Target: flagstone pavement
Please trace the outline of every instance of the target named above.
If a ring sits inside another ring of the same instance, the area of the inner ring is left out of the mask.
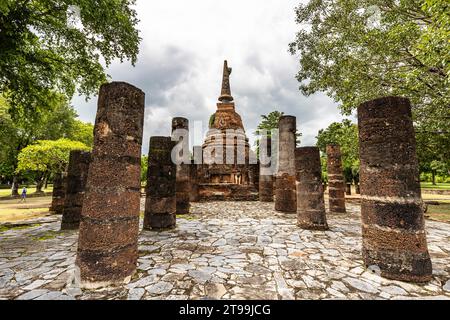
[[[429,249],[433,264],[433,280],[429,283],[420,285],[388,280],[379,277],[376,270],[366,270],[361,259],[361,239],[359,205],[347,204],[348,213],[341,215],[328,215],[329,231],[306,231],[297,227],[295,215],[277,213],[273,209],[273,203],[245,202],[210,202],[206,203],[193,203],[190,215],[177,217],[177,229],[162,232],[142,231],[139,238],[139,256],[137,272],[128,284],[96,290],[81,290],[74,280],[74,266],[78,233],[74,231],[60,231],[60,216],[42,217],[26,227],[0,228],[0,299],[343,299],[450,299],[450,224],[426,220]]]

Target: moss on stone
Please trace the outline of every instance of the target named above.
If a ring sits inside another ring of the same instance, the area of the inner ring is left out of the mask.
[[[209,128],[212,128],[214,124],[216,115],[216,113],[215,113],[211,115],[209,121]]]
[[[35,227],[41,226],[41,224],[28,224],[24,225],[0,225],[0,233],[3,232],[10,230],[22,230],[30,228]]]
[[[187,214],[185,215],[177,215],[176,218],[178,219],[193,220],[197,220],[193,215]]]
[[[56,238],[57,236],[61,234],[61,231],[47,231],[42,235],[37,237],[33,237],[33,240],[39,241],[43,241]]]

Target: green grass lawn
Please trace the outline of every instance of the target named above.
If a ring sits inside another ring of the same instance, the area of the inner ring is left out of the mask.
[[[421,187],[424,189],[431,189],[446,190],[450,190],[450,183],[439,183],[436,185],[432,185],[432,183],[430,182],[421,182]]]
[[[0,189],[0,197],[3,197],[11,195],[11,189]],[[37,189],[33,186],[34,187],[27,188],[27,194],[29,195],[35,192],[36,190]],[[48,189],[42,189],[42,191],[47,192],[52,192],[54,186],[50,185],[46,188]],[[19,190],[19,194],[21,194],[22,187],[20,187]]]
[[[9,222],[15,222],[19,221],[26,220],[43,216],[49,213],[49,208],[53,197],[48,196],[44,197],[29,198],[26,202],[22,202],[18,199],[4,200],[0,201],[0,223]]]
[[[450,222],[450,203],[444,203],[446,204],[441,203],[440,205],[430,205],[429,204],[427,213],[425,215],[434,220],[436,220],[446,222]]]

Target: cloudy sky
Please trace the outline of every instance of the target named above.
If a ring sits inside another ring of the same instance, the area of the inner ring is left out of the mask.
[[[217,100],[220,93],[223,60],[227,59],[233,70],[230,83],[236,106],[236,110],[242,117],[246,131],[252,145],[255,139],[253,134],[263,114],[278,110],[297,117],[297,125],[303,135],[302,146],[314,145],[318,130],[342,119],[335,103],[323,94],[305,97],[300,93],[295,76],[298,69],[298,58],[289,54],[288,45],[294,38],[299,26],[295,24],[294,9],[301,0],[213,0],[197,0],[193,1],[177,0],[158,1],[138,0],[136,9],[140,20],[139,28],[142,39],[137,65],[133,68],[130,63],[113,63],[107,71],[113,81],[126,81],[142,89],[146,94],[146,106],[144,144],[143,149],[146,154],[148,147],[148,140],[151,135],[170,135],[170,121],[173,116],[188,117],[192,128],[195,122],[203,122],[203,128],[191,136],[191,143],[201,144],[211,114],[215,112]],[[95,122],[96,97],[87,102],[81,97],[76,97],[73,103],[82,121]]]

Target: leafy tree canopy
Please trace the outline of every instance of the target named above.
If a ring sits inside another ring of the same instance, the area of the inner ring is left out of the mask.
[[[255,132],[256,137],[257,136],[261,136],[264,131],[265,131],[268,137],[271,137],[271,130],[273,129],[277,129],[278,127],[279,120],[284,114],[284,112],[274,111],[273,111],[266,115],[261,115],[262,119]],[[300,138],[302,134],[297,129],[296,136],[296,141],[297,145],[300,144]],[[255,144],[257,148],[256,151],[258,157],[259,155],[259,147],[260,139],[257,139],[255,143]]]
[[[446,0],[346,0],[342,1],[324,0],[311,0],[296,9],[297,23],[303,27],[298,33],[295,42],[290,44],[291,54],[300,54],[300,69],[297,76],[302,94],[309,95],[319,91],[325,92],[336,101],[341,103],[341,109],[347,115],[362,102],[383,96],[394,95],[409,97],[413,104],[415,121],[425,130],[440,134],[449,134],[450,120],[450,88],[449,81],[450,69],[449,65],[450,57],[450,3]]]
[[[94,129],[94,125],[90,123],[86,123],[79,120],[75,120],[73,124],[72,130],[67,135],[70,140],[78,141],[83,143],[89,147],[93,147],[93,141],[94,137],[93,135]]]
[[[56,173],[64,171],[68,165],[69,159],[70,151],[75,150],[82,150],[89,151],[91,148],[80,142],[67,139],[60,139],[58,140],[40,140],[33,144],[28,146],[21,150],[18,156],[18,165],[16,171],[19,172],[25,172],[30,171],[46,173]]]
[[[92,146],[93,134],[93,128],[91,124],[87,124],[75,119],[77,115],[64,96],[60,94],[54,93],[49,97],[48,108],[33,111],[28,108],[20,106],[13,111],[6,99],[0,96],[0,176],[11,178],[17,168],[18,154],[22,149],[38,140],[57,140],[61,138],[68,138],[76,141],[80,141],[88,146]]]
[[[261,115],[262,119],[255,132],[256,135],[261,135],[261,134],[263,130],[267,130],[267,133],[270,138],[272,128],[273,129],[277,129],[278,127],[279,120],[284,114],[284,112],[275,111],[271,111],[268,115]],[[297,130],[296,136],[297,142],[298,145],[300,143],[300,139],[299,139],[302,134]],[[257,145],[259,141],[260,140],[257,140]]]
[[[142,155],[141,160],[141,182],[146,183],[147,181],[148,163],[148,156],[146,155]]]
[[[101,84],[107,80],[101,61],[107,66],[115,59],[136,61],[140,39],[136,27],[138,22],[135,11],[132,7],[136,0],[102,0],[98,1],[82,0],[1,0],[0,5],[0,82],[0,90],[10,102],[13,109],[20,105],[36,110],[37,107],[46,107],[49,96],[55,91],[65,95],[69,100],[76,91],[87,96],[96,92]]]

